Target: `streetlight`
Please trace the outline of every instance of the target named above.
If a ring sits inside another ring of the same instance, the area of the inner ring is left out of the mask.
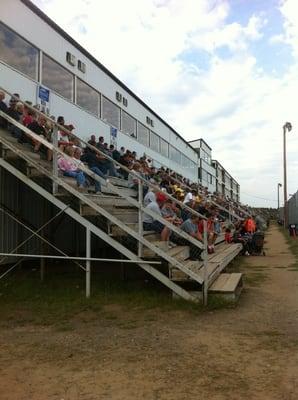
[[[287,228],[288,226],[288,213],[287,194],[287,174],[286,155],[286,131],[290,132],[292,130],[292,126],[290,122],[286,122],[283,127],[283,158],[284,178],[284,227]]]
[[[277,185],[277,194],[278,210],[279,212],[280,204],[280,190],[279,190],[282,186],[281,182],[280,184],[279,182]]]

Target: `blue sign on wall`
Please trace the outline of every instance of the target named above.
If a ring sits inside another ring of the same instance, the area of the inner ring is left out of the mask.
[[[49,102],[50,92],[49,90],[41,86],[39,86],[38,95],[39,98],[43,101],[47,103]]]
[[[117,128],[111,127],[110,128],[110,132],[112,137],[116,139],[117,137]]]

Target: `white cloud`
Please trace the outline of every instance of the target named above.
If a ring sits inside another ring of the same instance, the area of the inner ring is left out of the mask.
[[[266,198],[275,198],[276,182],[281,180],[281,156],[282,136],[281,127],[286,119],[293,123],[294,131],[289,138],[289,161],[294,160],[298,149],[298,139],[295,135],[295,128],[298,124],[295,99],[298,82],[296,63],[284,76],[278,78],[273,75],[266,75],[249,45],[263,39],[263,28],[268,22],[265,15],[250,15],[247,24],[243,25],[239,22],[226,23],[232,3],[226,0],[128,0],[124,1],[110,0],[73,0],[70,8],[68,3],[57,0],[34,0],[52,18],[118,76],[188,140],[203,137],[213,148],[213,156],[221,162],[240,183],[243,192]],[[298,57],[298,25],[297,0],[285,0],[280,7],[285,22],[283,36],[272,36],[270,43],[283,40],[292,47],[294,54]],[[289,192],[297,190],[295,177],[298,172],[297,163],[289,165]],[[207,69],[202,67],[200,52],[205,52],[210,64]],[[229,58],[221,59],[217,51],[222,48],[229,48]],[[180,56],[186,52],[197,54],[198,59],[194,57],[187,60]],[[259,204],[263,201],[243,196],[247,202]]]
[[[294,56],[298,59],[298,40],[297,42],[298,34],[298,5],[296,0],[283,0],[280,10],[283,15],[285,20],[284,23],[284,27],[285,31],[284,36],[284,42],[292,46]]]

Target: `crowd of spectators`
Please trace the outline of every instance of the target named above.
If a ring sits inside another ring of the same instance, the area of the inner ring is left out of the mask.
[[[129,188],[138,189],[138,181],[137,175],[142,177],[144,181],[143,188],[144,206],[176,226],[199,241],[203,240],[204,227],[203,220],[207,219],[208,241],[208,252],[213,253],[216,239],[223,229],[223,222],[229,218],[229,213],[233,213],[238,218],[245,219],[247,211],[238,203],[217,193],[211,194],[208,189],[197,183],[193,183],[181,175],[167,168],[155,166],[153,160],[144,154],[139,157],[136,152],[122,147],[118,149],[112,144],[106,143],[103,136],[99,136],[98,141],[95,135],[91,135],[88,146],[82,146],[82,142],[71,132],[76,128],[71,124],[66,124],[63,116],[58,116],[57,121],[61,127],[58,131],[58,148],[69,157],[60,155],[58,159],[58,167],[61,174],[75,179],[79,190],[90,190],[93,186],[95,195],[101,193],[101,183],[85,174],[80,166],[85,165],[95,174],[105,180],[109,177],[118,177],[127,180]],[[7,105],[5,101],[5,93],[0,91],[0,110],[4,112],[39,136],[52,143],[53,123],[43,115],[34,111],[30,102],[18,102],[19,96],[16,92]],[[16,127],[0,117],[0,127],[7,127],[19,143],[31,145],[34,152],[41,153],[48,161],[52,161],[52,151],[38,140],[34,140],[21,129]],[[162,240],[182,245],[186,242],[166,226],[148,214],[144,213],[143,225],[145,230],[150,230],[160,233]],[[191,245],[191,259],[200,259],[200,251],[196,246]],[[180,202],[199,213],[201,217],[180,205],[175,200]],[[167,194],[171,195],[174,200],[169,199]],[[230,228],[226,222],[226,229]],[[52,115],[51,119],[56,120]]]

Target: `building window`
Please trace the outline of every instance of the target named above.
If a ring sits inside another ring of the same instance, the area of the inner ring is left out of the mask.
[[[1,23],[0,24],[0,58],[6,63],[12,67],[15,68],[26,75],[35,80],[39,79],[38,78],[38,68],[39,50],[34,47],[18,35]]]
[[[209,172],[208,174],[208,183],[211,184],[212,184],[213,180],[212,181],[212,176]]]
[[[62,96],[69,100],[73,101],[73,74],[68,71],[63,67],[49,57],[44,54],[42,60],[43,58],[42,69],[42,83]]]
[[[139,142],[148,147],[149,147],[149,129],[144,126],[144,125],[139,122],[138,123],[137,134],[138,140]]]
[[[181,164],[181,155],[180,151],[177,150],[177,149],[170,145],[170,159],[175,162],[179,164]]]
[[[167,143],[164,139],[160,138],[160,151],[161,155],[166,156],[164,157],[169,157],[169,146],[168,141]]]
[[[102,97],[102,119],[106,120],[109,124],[119,129],[120,129],[120,108],[105,97]]]
[[[137,137],[136,130],[136,120],[124,111],[122,111],[121,116],[121,130],[122,132],[131,136],[135,138]]]
[[[158,135],[153,132],[150,132],[150,148],[155,151],[158,152],[160,151],[160,139]]]
[[[208,182],[208,174],[203,168],[201,171],[201,179],[205,181],[206,182]]]
[[[98,116],[99,110],[99,93],[95,91],[95,90],[78,78],[77,79],[77,94],[76,96],[77,100],[77,104],[88,111]]]

